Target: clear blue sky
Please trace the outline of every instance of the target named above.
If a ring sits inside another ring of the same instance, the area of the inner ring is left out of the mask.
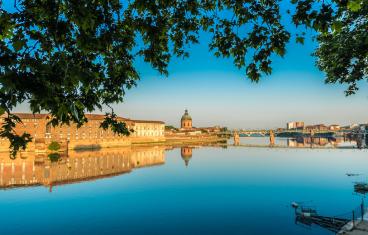
[[[333,85],[324,83],[324,74],[315,67],[315,58],[310,55],[318,44],[307,39],[304,45],[296,44],[293,37],[287,48],[287,55],[283,58],[274,58],[272,75],[263,77],[259,83],[252,83],[245,75],[245,70],[238,70],[232,63],[232,59],[217,59],[208,49],[209,35],[203,34],[201,38],[201,44],[192,46],[189,50],[191,54],[188,59],[173,59],[170,65],[169,78],[164,78],[147,66],[139,62],[137,64],[142,78],[137,87],[127,93],[125,102],[115,106],[120,114],[133,118],[162,120],[171,125],[178,126],[181,117],[186,107],[192,117],[194,126],[202,126],[223,125],[232,128],[269,128],[284,127],[287,121],[304,121],[308,124],[316,124],[320,123],[331,124],[335,123],[345,125],[352,123],[368,123],[368,89],[367,82],[360,83],[360,91],[355,95],[345,98],[346,85]],[[289,29],[295,32],[295,26],[288,24]]]
[[[175,58],[171,61],[169,69],[170,75],[166,78],[161,76],[138,58],[136,60],[137,67],[141,77],[137,87],[127,92],[124,103],[115,105],[116,112],[122,116],[137,119],[148,119],[163,120],[169,125],[179,126],[180,117],[186,107],[192,117],[194,126],[204,126],[221,125],[233,128],[267,128],[284,127],[287,121],[304,121],[308,124],[315,124],[319,123],[332,124],[368,123],[368,87],[367,82],[360,83],[360,91],[355,96],[345,97],[343,92],[346,86],[342,85],[324,85],[324,75],[314,66],[315,60],[311,55],[317,44],[307,39],[305,45],[294,44],[294,39],[288,44],[286,57],[274,59],[272,76],[263,77],[258,84],[250,82],[245,75],[245,70],[238,70],[232,63],[232,59],[218,59],[208,50],[209,34],[202,34],[200,40],[201,44],[190,46],[190,57],[184,60]],[[284,16],[288,30],[295,31],[289,20]],[[25,105],[21,105],[17,110],[22,111],[26,110]],[[282,11],[285,12],[288,5],[284,5]]]
[[[357,95],[345,97],[343,90],[347,87],[340,85],[324,85],[324,76],[314,65],[315,61],[311,54],[315,45],[311,42],[307,42],[305,46],[289,43],[288,52],[284,59],[275,58],[274,63],[274,73],[270,76],[263,77],[259,83],[252,83],[244,76],[245,72],[234,67],[231,60],[219,59],[215,58],[208,50],[207,44],[196,45],[191,48],[191,57],[185,60],[175,59],[171,62],[169,78],[164,78],[140,63],[138,67],[142,78],[137,87],[129,91],[123,104],[116,105],[117,112],[125,116],[142,119],[146,118],[163,120],[169,124],[178,126],[180,118],[187,107],[193,119],[193,125],[198,126],[224,125],[233,128],[271,128],[284,126],[287,121],[300,120],[309,123],[343,124],[368,122],[368,112],[367,84],[362,82],[360,91]]]

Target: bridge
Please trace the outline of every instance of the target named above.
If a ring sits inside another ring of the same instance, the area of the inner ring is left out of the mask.
[[[264,137],[269,135],[270,131],[274,131],[273,130],[228,130],[230,131],[222,132],[221,132],[217,134],[224,135],[228,135],[233,136],[235,132],[236,133],[243,137]],[[335,136],[342,136],[350,134],[353,134],[368,135],[368,131],[364,131],[356,132],[352,130],[341,130],[337,131],[329,130],[314,130],[312,135],[316,135],[331,134]],[[274,132],[276,136],[281,133],[290,134],[295,134],[310,135],[312,131],[308,130],[285,130],[281,131],[275,131]]]

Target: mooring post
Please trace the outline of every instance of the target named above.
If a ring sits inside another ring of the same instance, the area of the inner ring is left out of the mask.
[[[354,229],[355,226],[355,220],[354,209],[352,212],[352,223]]]

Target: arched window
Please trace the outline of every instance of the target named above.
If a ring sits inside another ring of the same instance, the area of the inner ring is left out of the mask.
[[[46,134],[50,134],[51,132],[51,125],[49,122],[46,126]]]

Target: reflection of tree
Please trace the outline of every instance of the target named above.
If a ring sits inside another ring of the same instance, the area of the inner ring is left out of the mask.
[[[62,156],[58,153],[51,153],[48,155],[48,159],[49,158],[51,162],[58,162],[61,157]]]
[[[354,184],[354,192],[356,192],[356,193],[364,195],[368,193],[368,184],[366,183],[358,183],[360,182]]]

